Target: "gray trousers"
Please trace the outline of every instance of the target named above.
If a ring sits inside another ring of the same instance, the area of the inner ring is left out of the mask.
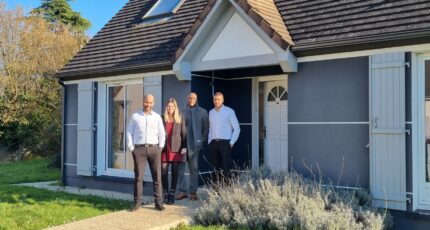
[[[141,198],[143,191],[143,184],[144,174],[146,162],[148,162],[152,176],[155,202],[162,203],[162,195],[161,172],[161,151],[157,144],[156,146],[149,147],[137,146],[132,153],[134,164],[135,181],[134,182],[134,198],[135,202],[140,203],[142,202]]]
[[[188,149],[188,154],[191,155],[186,163],[181,163],[179,166],[179,173],[178,188],[179,192],[187,194],[187,188],[185,176],[185,171],[186,165],[187,163],[190,174],[190,186],[188,192],[191,193],[196,193],[198,188],[198,161],[201,150],[194,152],[193,151]]]

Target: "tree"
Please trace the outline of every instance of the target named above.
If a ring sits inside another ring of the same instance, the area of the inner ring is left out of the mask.
[[[76,12],[72,10],[69,4],[69,0],[42,0],[41,6],[40,6],[32,11],[32,14],[41,16],[49,22],[54,23],[60,23],[64,25],[68,25],[72,27],[75,31],[82,32],[88,29],[92,25],[89,21],[81,16],[79,12]]]
[[[6,10],[5,5],[0,3],[0,141],[10,146],[19,147],[24,147],[39,155],[53,155],[59,153],[61,136],[61,87],[55,78],[55,73],[63,67],[80,49],[86,40],[83,34],[72,31],[65,25],[48,23],[44,18],[37,16],[25,16],[20,8],[13,10]]]

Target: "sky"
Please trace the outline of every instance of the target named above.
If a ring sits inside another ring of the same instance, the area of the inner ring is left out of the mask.
[[[91,22],[92,26],[87,32],[88,36],[93,37],[114,15],[126,4],[128,0],[75,0],[69,2],[73,10],[82,13],[80,14]],[[6,7],[9,9],[13,9],[17,6],[22,6],[27,13],[32,9],[40,6],[40,0],[0,0],[0,2],[6,2]]]

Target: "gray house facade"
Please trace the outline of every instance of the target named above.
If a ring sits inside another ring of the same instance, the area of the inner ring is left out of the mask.
[[[105,26],[57,75],[64,86],[63,153],[63,181],[66,185],[132,192],[133,164],[131,154],[125,147],[125,129],[129,116],[141,107],[143,94],[152,93],[156,97],[156,112],[161,112],[170,97],[175,97],[181,106],[185,106],[187,94],[192,91],[199,95],[199,104],[208,110],[212,108],[212,94],[220,90],[225,96],[225,103],[236,111],[242,131],[232,156],[238,168],[256,168],[264,164],[275,170],[294,170],[311,177],[322,177],[328,183],[351,188],[364,187],[370,190],[374,198],[374,205],[408,213],[419,213],[430,209],[430,102],[430,1],[372,1],[232,0],[178,0],[164,12],[156,14],[167,0],[130,0]],[[200,167],[201,176],[207,174],[211,169],[202,156]],[[152,181],[148,170],[146,181]]]

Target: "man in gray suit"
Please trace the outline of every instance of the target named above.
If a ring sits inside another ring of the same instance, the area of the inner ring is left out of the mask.
[[[204,145],[207,141],[209,129],[209,123],[208,112],[197,104],[197,94],[192,92],[188,95],[187,106],[183,109],[182,113],[185,118],[186,123],[187,127],[187,145],[188,151],[187,162],[190,174],[190,183],[189,192],[191,200],[197,200],[198,198],[196,193],[198,186],[198,159]],[[187,197],[187,192],[185,176],[185,163],[181,163],[179,167],[179,193],[176,197],[177,201],[183,199]]]

